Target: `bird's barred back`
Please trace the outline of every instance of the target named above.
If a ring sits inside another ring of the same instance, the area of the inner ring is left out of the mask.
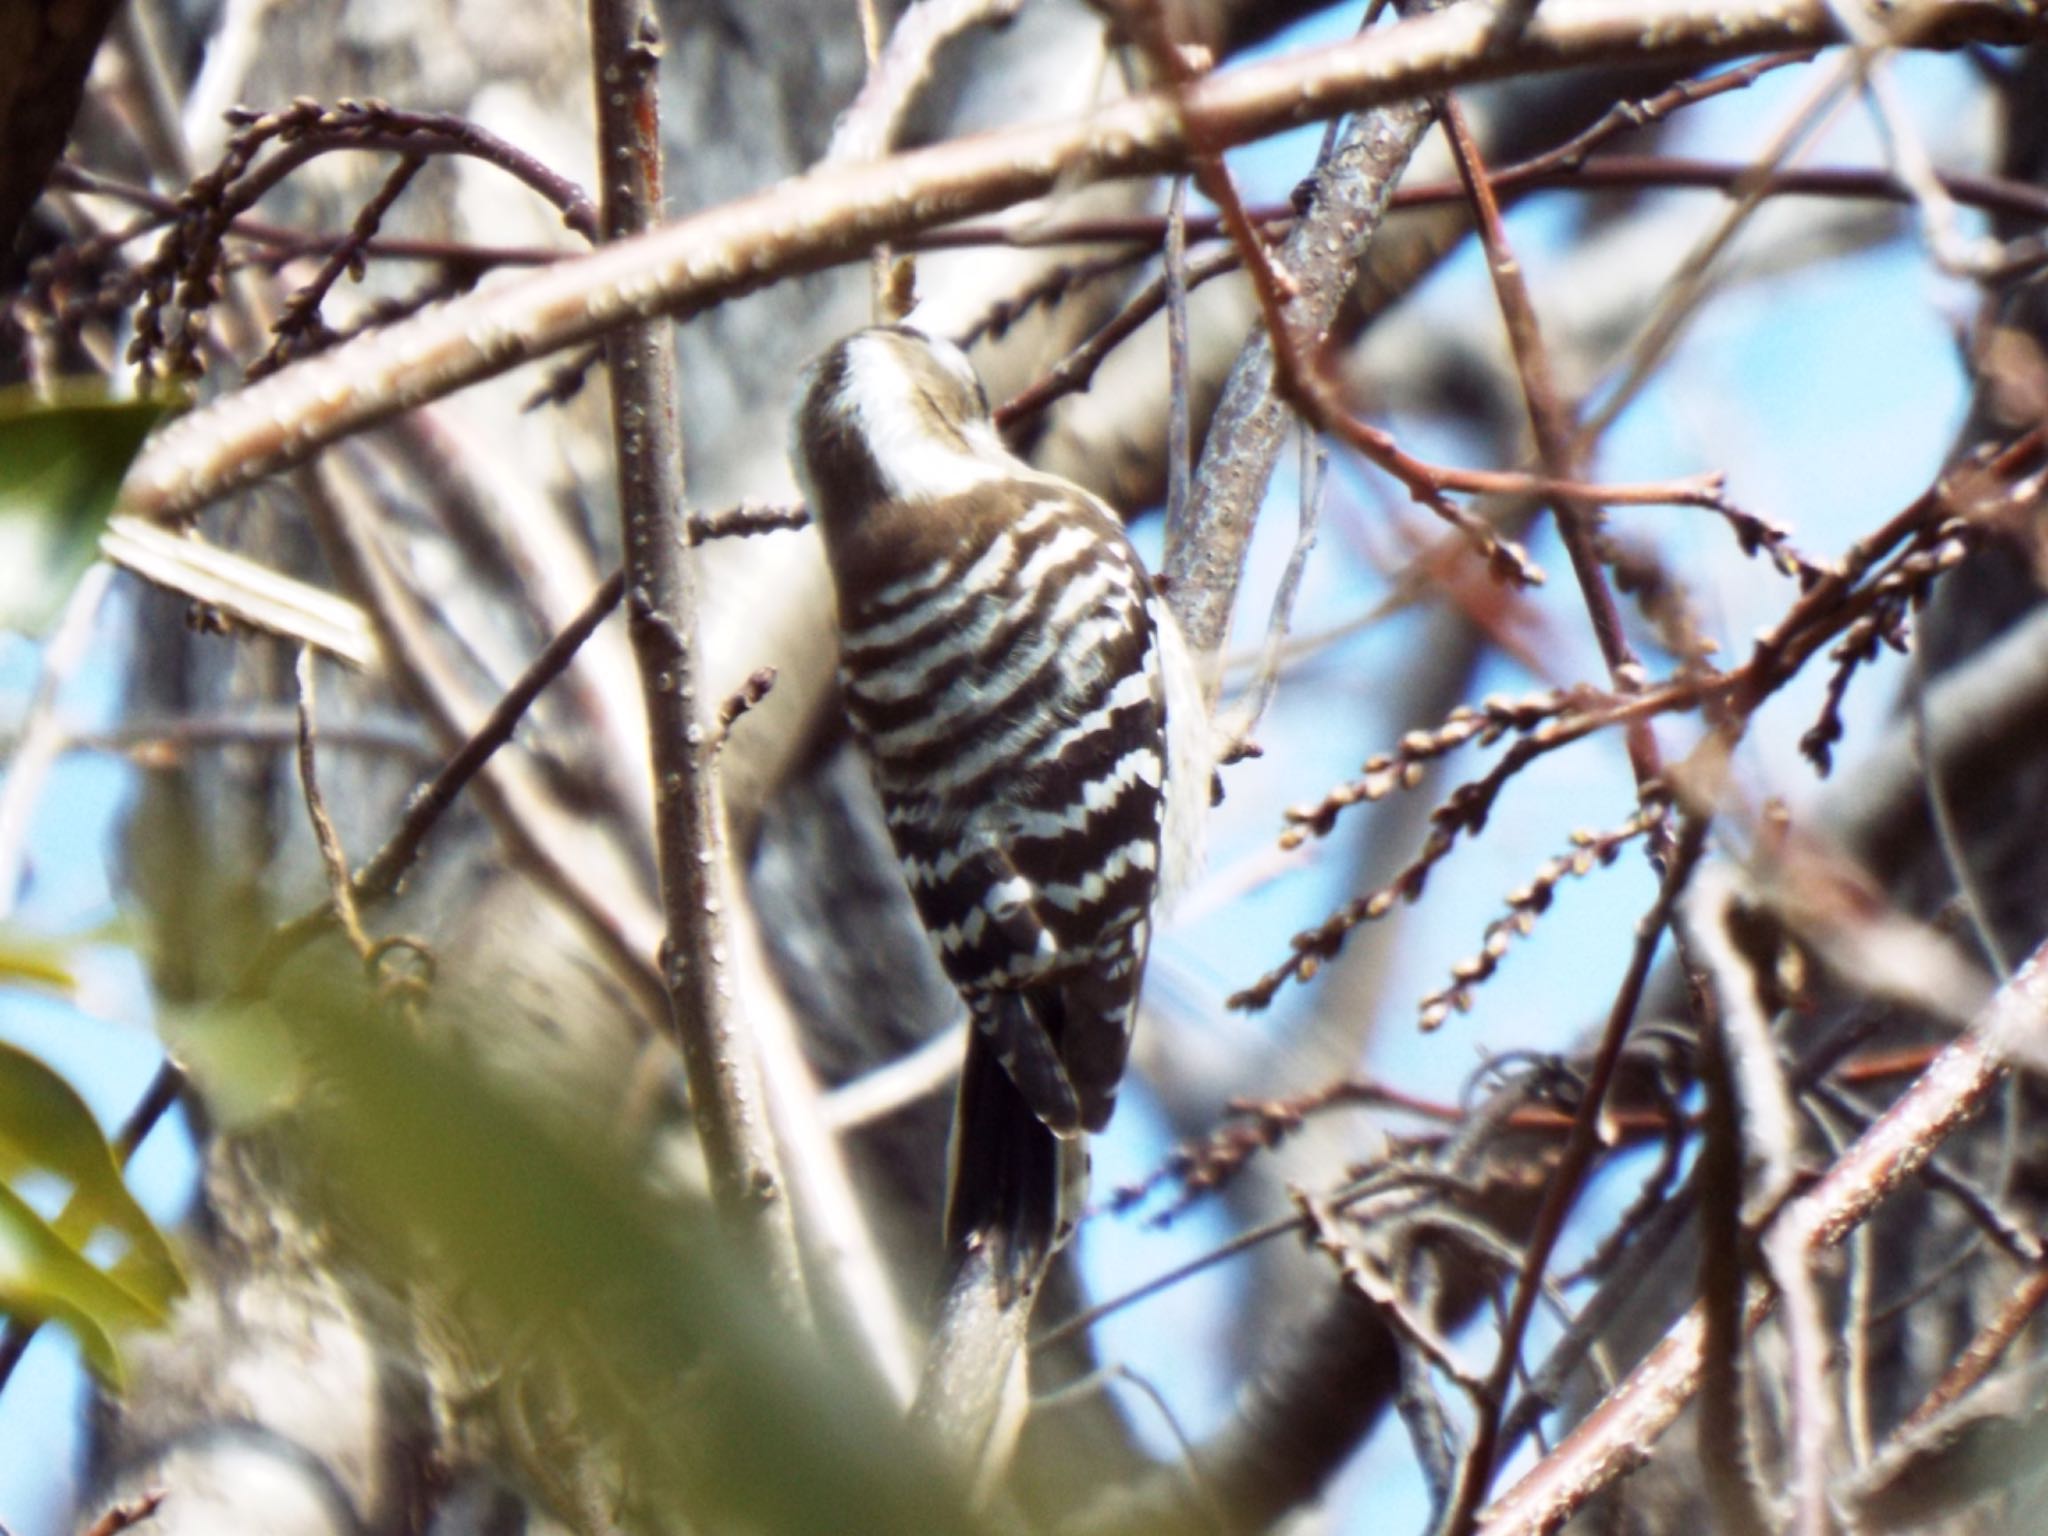
[[[915,508],[919,520],[956,530],[956,540],[841,596],[842,677],[849,716],[865,743],[908,882],[949,975],[1004,1051],[1005,1064],[1056,1130],[1106,1122],[1125,1054],[1158,878],[1164,799],[1164,692],[1148,582],[1119,526],[1093,502],[1057,483],[1011,480],[967,489],[949,506]],[[993,995],[1037,988],[1030,1019]]]

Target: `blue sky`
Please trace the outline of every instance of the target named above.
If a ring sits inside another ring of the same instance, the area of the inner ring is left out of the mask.
[[[138,959],[119,943],[94,941],[117,919],[112,878],[120,813],[135,783],[131,770],[115,758],[80,751],[61,758],[51,774],[29,836],[27,877],[15,920],[28,933],[87,940],[73,957],[81,987],[75,1004],[17,991],[0,992],[0,1037],[34,1052],[73,1083],[110,1131],[131,1111],[159,1064],[148,991]],[[81,1422],[86,1386],[75,1346],[60,1329],[41,1330],[0,1398],[0,1521],[16,1536],[54,1536],[66,1530],[82,1449]],[[58,698],[59,713],[75,730],[95,730],[113,722],[118,703],[124,585],[102,612],[92,658]],[[173,1115],[144,1146],[129,1169],[129,1184],[158,1221],[174,1221],[189,1202],[196,1165],[179,1117]],[[18,724],[35,689],[39,652],[19,637],[0,642],[0,718]]]

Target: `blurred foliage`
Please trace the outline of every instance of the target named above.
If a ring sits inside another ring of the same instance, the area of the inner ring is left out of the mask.
[[[160,1323],[185,1284],[169,1244],[127,1190],[116,1155],[86,1104],[65,1080],[28,1052],[0,1043],[0,1309],[13,1319],[57,1322],[75,1333],[93,1370],[109,1381],[120,1378],[115,1335],[123,1329]],[[168,409],[162,401],[113,400],[99,384],[80,384],[41,394],[25,389],[0,390],[0,628],[33,631],[45,629],[91,559],[122,480],[143,439]],[[61,949],[8,928],[0,933],[0,984],[70,991],[74,980]]]
[[[142,441],[170,407],[162,400],[110,399],[98,384],[61,385],[52,398],[21,387],[0,391],[0,628],[35,633],[46,628],[81,573],[91,561],[123,478]]]
[[[59,1322],[76,1333],[91,1364],[105,1379],[118,1380],[119,1367],[112,1336],[122,1329],[162,1322],[169,1304],[183,1293],[184,1282],[167,1242],[126,1189],[116,1157],[87,1106],[66,1081],[26,1051],[0,1043],[0,1309],[11,1316]],[[45,1220],[31,1203],[38,1182],[63,1205],[55,1220]],[[119,1251],[103,1270],[88,1256],[91,1249],[109,1242]]]
[[[395,1292],[455,1305],[470,1349],[496,1378],[545,1382],[564,1393],[579,1449],[594,1446],[627,1528],[670,1529],[685,1515],[692,1529],[961,1533],[975,1528],[949,1479],[912,1440],[901,1410],[839,1362],[852,1354],[789,1325],[750,1276],[708,1203],[656,1190],[648,1172],[600,1135],[567,1140],[370,1001],[356,978],[303,987],[267,1011],[269,1027],[296,1047],[297,1071],[280,1072],[275,1051],[250,1049],[247,1034],[263,1010],[187,1025],[194,1038],[222,1029],[231,1039],[210,1053],[209,1078],[251,1073],[239,1096],[245,1107],[269,1101],[282,1127],[309,1153],[340,1251]]]

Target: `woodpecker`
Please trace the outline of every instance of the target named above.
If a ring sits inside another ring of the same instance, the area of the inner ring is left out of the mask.
[[[821,533],[837,596],[842,700],[868,763],[915,906],[973,1022],[955,1111],[945,1237],[956,1259],[984,1245],[1007,1299],[1029,1293],[1072,1230],[1086,1192],[1086,1136],[1108,1124],[1127,1057],[1148,946],[1161,901],[1191,870],[1209,781],[1204,697],[1180,634],[1116,517],[1095,495],[1015,458],[998,437],[978,375],[959,348],[904,325],[861,330],[830,347],[804,371],[793,418],[793,464]]]

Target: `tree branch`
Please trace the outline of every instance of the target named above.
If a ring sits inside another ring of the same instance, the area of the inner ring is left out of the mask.
[[[725,914],[727,865],[706,712],[701,703],[695,556],[684,536],[684,472],[672,327],[659,317],[615,330],[605,339],[625,555],[629,632],[642,680],[654,770],[656,843],[665,921],[661,967],[673,1033],[686,1070],[694,1119],[719,1210],[751,1252],[752,1266],[788,1320],[808,1322],[810,1314],[780,1155],[767,1114],[755,1041],[732,1015]],[[608,241],[630,239],[660,225],[663,157],[659,133],[659,30],[652,8],[641,0],[592,0],[590,10],[597,107],[602,233]]]
[[[2013,1043],[2039,1031],[2048,1012],[2048,945],[2036,952],[1967,1031],[1941,1052],[1919,1079],[1845,1152],[1810,1193],[1791,1203],[1773,1224],[1813,1254],[1839,1245],[1886,1197],[1920,1169],[1945,1139],[1974,1116],[2000,1078]],[[1697,1306],[1677,1322],[1630,1376],[1545,1459],[1481,1516],[1484,1536],[1532,1536],[1556,1531],[1597,1492],[1644,1460],[1653,1444],[1674,1421],[1700,1383],[1704,1336],[1703,1315]],[[1752,1330],[1774,1309],[1777,1293],[1760,1287],[1752,1292],[1745,1321]]]
[[[449,304],[295,366],[185,418],[162,433],[130,472],[123,507],[140,515],[174,519],[405,409],[567,346],[591,340],[634,316],[683,315],[781,278],[864,257],[871,245],[1044,194],[1061,185],[1170,170],[1187,156],[1186,121],[1199,121],[1207,141],[1230,146],[1309,120],[1413,98],[1471,81],[1618,61],[1709,59],[1834,41],[1839,27],[1826,0],[1657,0],[1622,6],[1608,0],[1562,0],[1545,6],[1511,40],[1501,37],[1491,8],[1467,6],[1204,79],[1180,91],[1150,92],[1077,118],[992,133],[798,179]],[[2035,29],[2030,18],[1995,0],[1907,0],[1889,13],[1898,37],[1932,47],[2023,39]]]

